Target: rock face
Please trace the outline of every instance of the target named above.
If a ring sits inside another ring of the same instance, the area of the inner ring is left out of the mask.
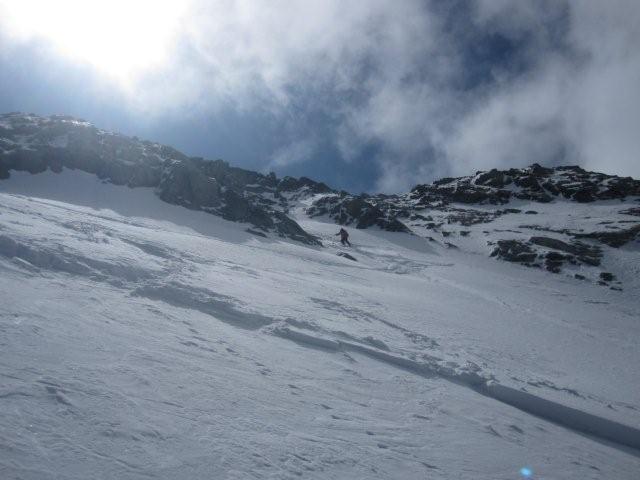
[[[170,147],[100,130],[85,121],[65,116],[42,117],[15,113],[0,115],[0,179],[8,179],[11,170],[21,170],[36,174],[49,169],[58,173],[64,168],[83,170],[117,185],[127,185],[131,187],[153,187],[163,201],[221,216],[228,220],[248,223],[264,232],[272,232],[279,236],[314,245],[321,244],[316,238],[306,232],[293,220],[286,215],[276,201],[266,197],[277,197],[283,186],[312,187],[314,191],[325,191],[329,187],[309,180],[288,178],[278,181],[274,174],[265,175],[233,167],[221,160],[209,161],[195,157],[189,157]]]
[[[373,226],[377,226],[386,231],[410,233],[410,230],[401,222],[396,217],[389,209],[384,210],[380,209],[388,206],[384,202],[380,202],[374,197],[368,197],[363,195],[355,196],[344,194],[340,195],[334,194],[335,195],[325,196],[314,202],[312,206],[307,209],[306,213],[311,217],[327,215],[336,221],[336,223],[343,225],[354,225],[358,229],[365,229]]]
[[[490,255],[495,256],[510,262],[515,262],[527,264],[531,264],[536,260],[537,256],[536,252],[526,243],[516,240],[499,240],[497,246]]]
[[[325,184],[321,182],[316,182],[306,177],[301,177],[297,179],[293,177],[286,176],[277,183],[278,190],[281,192],[291,192],[298,191],[306,187],[310,193],[315,194],[332,192],[332,190]]]
[[[490,255],[510,262],[520,263],[530,267],[543,267],[554,273],[560,273],[564,264],[576,265],[583,264],[591,266],[599,266],[602,256],[602,248],[578,242],[567,243],[556,238],[535,236],[526,241],[520,240],[500,240]]]
[[[157,189],[159,197],[166,202],[180,205],[195,209],[219,207],[222,201],[220,185],[215,177],[209,177],[190,160],[186,159],[181,161],[169,161],[163,170]]]
[[[627,197],[640,195],[640,181],[627,177],[625,178],[587,171],[577,166],[546,168],[536,164],[526,168],[501,171],[494,169],[487,172],[477,172],[475,176],[442,179],[430,185],[417,185],[410,193],[421,204],[450,203],[455,202],[472,204],[503,204],[512,199],[528,200],[541,203],[547,203],[560,196],[578,202],[585,203],[599,200],[622,199]]]
[[[595,239],[614,248],[620,247],[632,241],[640,236],[640,224],[638,224],[626,229],[622,229],[614,232],[610,231],[601,231],[586,233],[577,233],[574,235],[578,238],[586,238]]]

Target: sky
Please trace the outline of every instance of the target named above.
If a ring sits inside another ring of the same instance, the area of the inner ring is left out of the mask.
[[[471,174],[480,169],[522,167],[535,162],[545,165],[573,164],[618,175],[640,177],[640,3],[636,0],[521,0],[261,0],[0,0],[0,112],[19,111],[41,114],[67,114],[86,119],[99,127],[171,145],[189,155],[223,159],[234,165],[279,175],[307,176],[353,192],[400,192],[441,177]]]

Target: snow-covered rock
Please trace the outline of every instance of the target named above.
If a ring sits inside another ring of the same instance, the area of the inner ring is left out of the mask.
[[[76,169],[94,174],[110,183],[132,187],[154,187],[163,201],[222,216],[229,220],[247,223],[264,232],[270,232],[308,244],[317,245],[318,240],[305,232],[279,208],[273,208],[274,202],[265,201],[264,195],[256,194],[256,186],[263,193],[278,194],[278,183],[273,175],[265,175],[233,167],[222,161],[206,161],[200,158],[189,157],[170,147],[98,129],[87,122],[66,116],[42,117],[17,113],[0,115],[0,179],[9,177],[11,170],[26,171],[35,174],[50,170],[60,172],[63,168]],[[291,183],[283,179],[280,183],[286,186]]]

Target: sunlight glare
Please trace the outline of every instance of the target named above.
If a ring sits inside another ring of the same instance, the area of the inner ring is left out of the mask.
[[[138,73],[166,61],[188,3],[180,0],[22,0],[0,0],[0,11],[3,29],[11,35],[23,40],[40,39],[46,42],[60,53],[77,61],[88,62],[105,73],[124,81],[129,80]]]

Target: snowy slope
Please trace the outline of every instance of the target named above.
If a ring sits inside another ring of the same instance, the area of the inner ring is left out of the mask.
[[[305,196],[289,214],[308,232],[322,239],[324,247],[252,235],[246,225],[160,201],[150,188],[115,187],[83,172],[65,170],[61,174],[12,172],[10,179],[0,182],[0,380],[0,478],[23,479],[74,478],[351,478],[516,479],[522,466],[532,467],[535,478],[574,479],[635,479],[640,469],[639,450],[622,445],[640,440],[639,305],[633,247],[625,247],[625,288],[621,291],[488,258],[470,248],[452,249],[417,236],[370,229],[351,231],[355,261],[337,256],[336,225],[324,218],[309,219],[304,213],[314,198]],[[601,426],[590,435],[581,431],[580,421],[586,418]],[[524,400],[512,392],[531,393]]]

